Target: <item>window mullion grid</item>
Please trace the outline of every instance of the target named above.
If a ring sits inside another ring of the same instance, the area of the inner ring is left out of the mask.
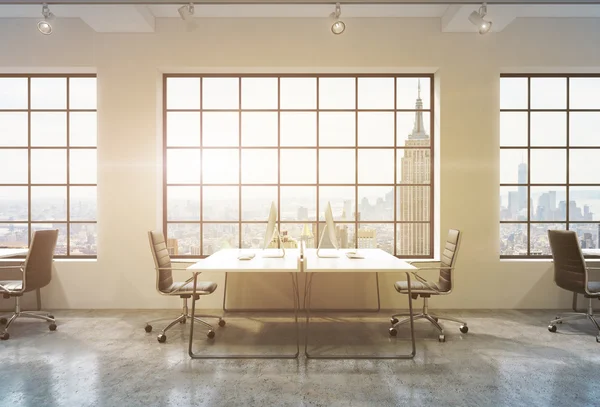
[[[396,223],[398,219],[397,215],[397,203],[398,195],[400,190],[398,186],[397,171],[397,158],[398,154],[397,137],[397,78],[395,75],[394,80],[394,117],[393,121],[394,125],[394,139],[393,143],[394,155],[394,186],[393,188],[394,192],[393,199],[393,216],[394,224],[393,251],[394,255],[398,256],[397,249],[397,244],[398,224]]]
[[[200,249],[199,251],[201,256],[204,255],[203,232],[204,227],[203,218],[203,194],[204,190],[203,179],[203,175],[204,171],[202,170],[204,161],[203,158],[204,154],[203,143],[203,100],[202,96],[204,87],[203,77],[200,77],[199,103],[200,113],[199,117],[200,123],[199,129],[200,133],[199,135],[200,139],[200,147],[199,151],[200,155],[200,200],[199,204],[200,208],[200,236],[199,243]]]
[[[570,230],[569,218],[570,194],[570,131],[570,77],[566,77],[566,84],[567,87],[566,92],[566,137],[567,135],[566,144],[566,208],[565,210],[566,230]],[[600,235],[597,237],[600,238]]]
[[[162,99],[163,113],[162,117],[163,143],[163,160],[162,164],[163,166],[162,171],[163,183],[163,218],[162,223],[163,231],[163,235],[167,236],[168,228],[167,214],[168,212],[167,204],[168,200],[167,168],[167,133],[166,129],[167,123],[167,103],[166,105],[167,97],[167,75],[163,73],[162,93],[163,91]]]
[[[527,256],[531,256],[531,201],[530,203],[531,195],[530,187],[531,179],[531,77],[528,77],[527,80],[528,91],[527,96],[528,97],[527,104],[527,118],[528,122],[527,133],[527,179],[526,194],[527,216]]]
[[[66,81],[66,90],[67,94],[66,99],[66,128],[67,134],[66,147],[66,184],[67,195],[66,216],[67,223],[66,226],[66,236],[67,250],[66,254],[68,257],[71,253],[70,244],[70,175],[70,113],[69,115],[70,107],[70,82],[71,78],[67,76]]]
[[[358,249],[358,241],[359,221],[360,211],[359,213],[358,191],[359,177],[358,179],[359,167],[359,161],[358,138],[359,125],[358,120],[358,75],[355,79],[355,112],[354,110],[355,118],[355,208],[354,221],[355,225],[354,236],[354,240],[355,248]]]
[[[27,77],[28,87],[28,111],[27,109],[28,117],[28,143],[27,141],[28,149],[28,213],[28,246],[31,246],[32,229],[31,216],[32,218],[31,203],[31,196],[32,192],[31,187],[31,170],[32,166],[31,161],[31,100],[31,76]]]
[[[241,75],[238,79],[238,248],[242,249],[242,78]]]
[[[319,86],[321,77],[317,76],[316,79],[316,144],[316,211],[316,219],[315,217],[317,236],[313,236],[313,244],[319,244],[321,234],[319,221],[320,213],[320,169],[319,163],[320,147],[320,142],[319,121],[320,116],[319,111],[320,105],[319,100],[320,90]],[[324,230],[325,225],[323,227],[323,234]]]
[[[277,224],[278,232],[281,236],[281,169],[281,78],[282,77],[278,76],[278,89],[277,112],[277,162],[278,166],[277,183]],[[279,238],[276,244],[280,244]]]

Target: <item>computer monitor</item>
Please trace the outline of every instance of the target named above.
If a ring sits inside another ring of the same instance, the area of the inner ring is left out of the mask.
[[[277,220],[277,208],[274,201],[272,202],[269,214],[267,226],[263,243],[262,250],[263,248],[263,253],[262,257],[285,257],[285,251],[281,237],[276,224]],[[268,247],[273,238],[273,237],[276,232],[277,236],[281,250],[281,254],[277,253],[268,253],[264,252]]]
[[[339,246],[337,241],[336,230],[334,221],[330,202],[328,202],[325,211],[325,226],[318,245],[317,254],[318,257],[339,257],[337,253]],[[322,243],[326,233],[333,246],[336,250],[335,254],[331,253],[327,255],[322,255],[320,252]]]

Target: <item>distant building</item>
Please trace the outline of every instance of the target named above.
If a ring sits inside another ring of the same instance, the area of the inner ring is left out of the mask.
[[[298,220],[308,220],[308,209],[305,207],[301,206],[298,208],[297,219]]]
[[[174,255],[178,255],[178,240],[174,238],[167,238],[167,243],[166,241],[167,248],[169,255],[173,256]]]
[[[429,219],[431,189],[427,186],[416,186],[408,188],[399,188],[399,208],[398,221],[420,221]],[[405,185],[416,184],[430,184],[431,157],[429,148],[421,149],[406,149],[401,160],[402,175],[400,182]],[[398,224],[398,246],[397,255],[429,254],[430,250],[430,235],[429,228],[419,224]],[[430,147],[430,136],[426,133],[422,111],[423,105],[419,83],[417,100],[415,106],[416,110],[413,129],[405,143],[405,147]]]
[[[288,235],[288,231],[282,231],[281,234],[281,241],[283,248],[298,248],[298,244],[297,240]],[[274,235],[271,241],[268,246],[268,248],[279,248],[279,239],[276,233]]]
[[[358,248],[377,248],[376,231],[375,229],[366,228],[362,228],[357,231]]]

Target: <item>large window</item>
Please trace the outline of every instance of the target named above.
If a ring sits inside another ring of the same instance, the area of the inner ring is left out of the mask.
[[[600,100],[600,76],[588,75],[505,75],[501,77],[500,126],[500,254],[507,257],[546,256],[551,255],[547,234],[548,229],[567,229],[576,231],[582,248],[599,248],[600,226]]]
[[[80,257],[96,256],[96,75],[0,75],[0,246],[21,247],[30,245],[32,231],[53,228],[60,229],[55,253],[57,257],[79,256]]]
[[[222,248],[244,248],[259,247],[263,240],[271,201],[278,206],[278,221],[286,247],[295,247],[304,239],[309,247],[316,247],[324,225],[324,209],[329,201],[332,206],[340,247],[374,247],[405,257],[432,257],[433,136],[432,131],[432,76],[399,75],[164,75],[164,229],[171,254],[181,256],[207,256]]]

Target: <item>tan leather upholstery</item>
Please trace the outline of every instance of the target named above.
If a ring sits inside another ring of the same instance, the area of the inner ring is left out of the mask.
[[[434,294],[447,293],[452,290],[452,276],[453,268],[455,264],[457,256],[460,234],[460,230],[450,229],[441,255],[439,276],[437,283],[433,282],[428,282],[430,286],[435,287],[435,291],[419,281],[411,277],[411,290],[413,294]],[[395,283],[395,289],[401,293],[408,293],[408,285],[406,281],[399,281]]]
[[[38,230],[33,233],[30,247],[25,261],[22,266],[25,271],[24,280],[10,280],[0,281],[0,284],[4,289],[0,291],[11,291],[10,295],[19,296],[25,292],[29,292],[44,287],[50,283],[52,274],[53,261],[53,257],[58,235],[58,229],[51,229],[49,230]],[[21,267],[16,265],[15,270]]]
[[[173,283],[171,287],[169,292],[179,295],[191,295],[193,292],[193,281],[188,283],[180,282]],[[217,284],[213,282],[201,281],[197,281],[197,294],[210,294],[214,292],[217,288]]]
[[[172,264],[164,237],[161,231],[148,231],[150,245],[155,265],[158,275],[157,287],[160,292],[164,294],[171,295],[190,296],[193,292],[193,282],[186,283],[184,282],[174,282],[172,275]],[[211,294],[216,290],[217,284],[213,282],[197,281],[197,294],[202,295]]]
[[[53,261],[53,257],[57,241],[58,233],[58,229],[53,229],[49,230],[38,230],[33,233],[31,246],[24,265],[26,277],[25,292],[32,291],[44,287],[49,284],[51,280]]]
[[[557,285],[562,288],[577,293],[586,294],[585,285],[587,270],[584,258],[581,251],[576,233],[575,231],[559,230],[549,230],[548,235],[553,259],[554,269],[554,279]],[[597,293],[600,297],[600,282],[589,282],[587,289],[592,293]]]
[[[433,290],[422,283],[411,278],[411,292],[414,294],[436,294],[438,291]],[[407,281],[397,281],[394,286],[397,291],[401,293],[408,293],[408,285]],[[431,283],[429,284],[439,290],[438,283]]]
[[[158,274],[158,287],[159,291],[166,293],[170,292],[173,285],[172,270],[171,271],[172,266],[170,258],[164,237],[162,233],[157,231],[149,231],[149,237],[154,261]]]
[[[441,267],[449,267],[447,268],[441,268],[438,283],[438,287],[440,291],[447,292],[452,289],[452,278],[451,274],[453,270],[451,269],[454,265],[455,261],[460,234],[460,231],[451,228],[448,233],[446,242],[441,255]]]

